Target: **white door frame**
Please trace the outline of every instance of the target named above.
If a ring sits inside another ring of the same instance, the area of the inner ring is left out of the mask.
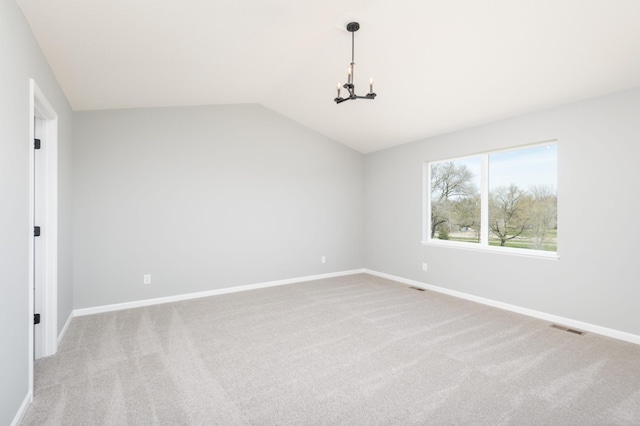
[[[34,311],[34,284],[37,285],[36,290],[41,317],[40,329],[36,335],[37,357],[53,355],[57,350],[57,306],[58,230],[58,160],[58,116],[34,80],[30,78],[29,139],[29,227],[28,231],[29,243],[29,315],[28,319],[29,339],[29,393],[33,396],[34,329],[33,325]],[[42,185],[40,199],[34,204],[35,189],[34,164],[35,155],[34,140],[37,131],[42,143],[38,153],[42,161],[38,162]],[[33,229],[35,216],[43,219],[39,225],[42,230],[38,243],[39,256],[35,259],[39,264],[34,265],[34,246]],[[35,280],[34,267],[38,267],[40,279]]]

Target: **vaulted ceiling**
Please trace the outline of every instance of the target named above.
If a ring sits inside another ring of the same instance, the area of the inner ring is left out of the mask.
[[[17,0],[74,110],[247,103],[260,103],[316,131],[365,153],[439,134],[640,85],[640,0],[153,0]],[[355,35],[355,91],[366,93],[370,76],[375,78],[376,99],[334,103],[337,81],[344,83],[351,56],[351,34],[344,28],[349,21],[359,21],[361,28]]]

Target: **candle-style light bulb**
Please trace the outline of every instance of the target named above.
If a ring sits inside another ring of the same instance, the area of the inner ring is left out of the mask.
[[[350,65],[348,68],[348,83],[351,84],[352,82],[352,68]]]
[[[340,82],[338,82],[337,85],[337,97],[340,98],[341,86]]]
[[[369,84],[370,86],[370,93],[373,93],[373,79],[371,76]]]

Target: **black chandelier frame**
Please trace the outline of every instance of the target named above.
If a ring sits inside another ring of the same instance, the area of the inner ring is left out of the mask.
[[[347,82],[342,87],[348,91],[349,96],[343,98],[339,95],[341,91],[339,83],[337,88],[338,96],[333,100],[338,104],[349,100],[362,99],[374,99],[377,95],[373,91],[373,80],[370,81],[370,92],[363,96],[356,95],[355,91],[354,76],[354,69],[355,63],[354,58],[355,32],[359,30],[360,26],[359,22],[349,22],[346,27],[347,31],[351,32],[352,36],[352,57],[349,69]]]

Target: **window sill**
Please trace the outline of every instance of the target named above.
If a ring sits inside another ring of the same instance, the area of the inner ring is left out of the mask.
[[[505,247],[491,246],[483,246],[479,244],[452,241],[434,240],[427,240],[420,243],[425,246],[440,247],[473,251],[495,253],[525,257],[552,260],[558,260],[559,256],[557,252],[543,251]]]

